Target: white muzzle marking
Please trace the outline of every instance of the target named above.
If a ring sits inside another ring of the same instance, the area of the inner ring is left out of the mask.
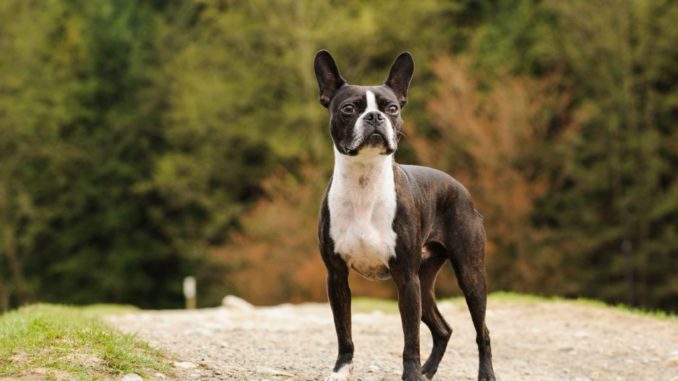
[[[395,147],[395,136],[393,126],[389,118],[384,113],[379,110],[375,94],[371,91],[367,90],[366,93],[367,106],[363,113],[359,116],[355,127],[353,140],[349,146],[349,150],[355,150],[362,144],[364,137],[364,132],[365,128],[364,123],[364,117],[370,112],[375,111],[382,115],[386,123],[386,133],[387,145],[390,147]]]

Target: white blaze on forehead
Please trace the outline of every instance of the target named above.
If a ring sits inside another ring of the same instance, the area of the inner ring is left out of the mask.
[[[375,94],[371,91],[367,91],[366,94],[367,106],[365,112],[366,113],[372,111],[379,111],[378,108]]]

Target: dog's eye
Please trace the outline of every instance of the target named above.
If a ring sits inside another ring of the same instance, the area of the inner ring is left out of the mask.
[[[390,114],[395,115],[399,112],[399,108],[398,106],[394,104],[390,104],[386,109],[386,112]]]
[[[346,104],[341,107],[341,112],[345,114],[354,114],[356,111],[356,107],[352,104]]]

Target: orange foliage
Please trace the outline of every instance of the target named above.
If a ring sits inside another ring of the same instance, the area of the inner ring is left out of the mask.
[[[569,105],[569,99],[556,91],[557,75],[539,82],[523,77],[507,77],[494,82],[493,88],[484,90],[465,59],[443,56],[433,65],[440,84],[437,96],[427,103],[427,112],[436,129],[436,138],[425,138],[409,125],[406,131],[408,139],[422,163],[447,171],[468,187],[480,212],[484,215],[488,236],[488,265],[491,278],[497,279],[500,286],[505,283],[501,278],[511,274],[519,274],[520,279],[511,282],[516,290],[516,284],[530,285],[540,281],[544,273],[542,266],[548,266],[549,260],[532,261],[528,254],[540,235],[530,222],[536,200],[548,191],[546,179],[541,175],[539,158],[549,146],[549,116],[560,112]],[[506,272],[506,266],[513,266],[512,271]],[[510,257],[498,258],[506,253]]]

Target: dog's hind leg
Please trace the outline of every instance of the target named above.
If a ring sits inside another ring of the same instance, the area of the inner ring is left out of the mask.
[[[436,245],[432,245],[426,248],[428,256],[425,256],[420,267],[419,274],[421,285],[422,311],[422,320],[428,327],[431,332],[433,340],[433,348],[428,358],[422,367],[422,374],[431,380],[436,372],[439,364],[444,355],[452,330],[447,323],[439,311],[436,305],[434,288],[437,275],[440,269],[447,259],[442,248]]]
[[[485,235],[481,219],[479,215],[469,219],[469,225],[459,226],[450,245],[452,249],[450,256],[459,285],[464,294],[476,332],[476,340],[479,352],[479,370],[478,381],[494,381],[495,377],[492,364],[492,358],[489,331],[485,323],[487,292],[484,256]]]

